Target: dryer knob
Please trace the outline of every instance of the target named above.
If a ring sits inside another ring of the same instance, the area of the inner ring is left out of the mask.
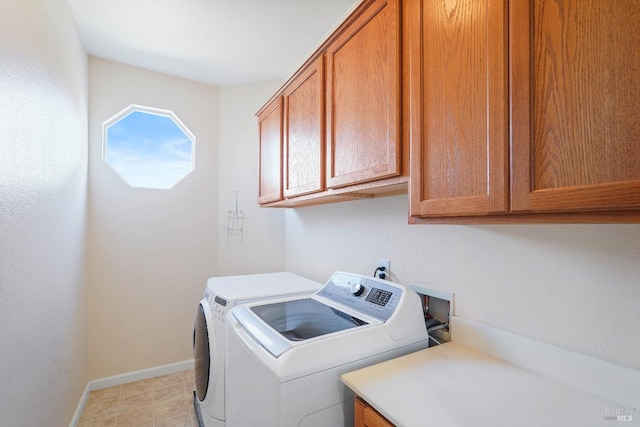
[[[361,283],[354,283],[350,286],[350,290],[354,296],[359,296],[364,292],[365,288]]]

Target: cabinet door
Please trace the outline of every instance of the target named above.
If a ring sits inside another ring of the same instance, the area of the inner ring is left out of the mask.
[[[327,69],[327,187],[335,188],[401,174],[400,101],[400,45],[398,0],[376,0],[371,2],[352,23],[329,46],[326,53]]]
[[[282,97],[278,97],[262,109],[258,114],[259,128],[259,187],[258,202],[262,204],[280,200],[282,199],[282,182],[281,178],[282,170],[282,115],[283,105]]]
[[[512,0],[510,4],[511,63],[512,151],[511,204],[513,211],[551,212],[631,209],[640,207],[640,80],[637,76],[640,69],[639,41],[640,37],[640,2],[633,0],[600,1],[592,0]]]
[[[324,189],[324,123],[324,81],[323,58],[322,55],[284,89],[284,172],[283,176],[284,196],[291,197],[320,191]]]
[[[394,425],[376,411],[360,398],[356,397],[355,400],[354,423],[354,427],[394,427]]]
[[[506,212],[508,208],[508,171],[507,42],[506,38],[507,12],[505,0],[462,0],[453,2],[446,0],[408,0],[405,4],[404,14],[406,47],[405,60],[408,68],[406,88],[409,112],[407,116],[411,151],[410,216],[464,216]]]

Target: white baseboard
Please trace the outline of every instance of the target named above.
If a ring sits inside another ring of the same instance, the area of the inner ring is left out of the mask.
[[[182,371],[192,369],[194,365],[194,360],[190,359],[184,361],[131,372],[99,379],[89,381],[82,395],[70,424],[70,427],[76,427],[88,398],[90,391],[97,390],[146,379]]]
[[[90,391],[90,383],[87,383],[83,393],[77,406],[71,421],[69,427],[76,427],[78,423],[83,410],[89,395]]]
[[[136,371],[109,377],[93,380],[89,382],[90,390],[97,390],[105,388],[160,376],[182,371],[193,368],[194,364],[194,359],[184,361]]]

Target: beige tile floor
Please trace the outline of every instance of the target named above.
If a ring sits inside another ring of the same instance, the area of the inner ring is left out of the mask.
[[[91,391],[79,420],[78,427],[197,427],[198,423],[193,407],[194,374],[192,370],[180,372],[102,389]]]

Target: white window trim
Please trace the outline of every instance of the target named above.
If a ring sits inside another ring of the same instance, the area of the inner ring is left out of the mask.
[[[127,107],[103,122],[102,127],[102,161],[121,179],[131,188],[153,190],[170,190],[185,178],[195,171],[196,145],[196,137],[184,124],[172,110],[163,109],[135,104],[132,104]],[[107,129],[111,126],[130,114],[135,111],[149,114],[153,114],[159,116],[171,118],[174,122],[181,130],[192,142],[191,153],[191,167],[188,173],[178,180],[170,187],[166,189],[162,189],[147,187],[140,187],[132,185],[124,176],[114,168],[112,164],[107,161],[107,152],[108,146],[107,135]]]

